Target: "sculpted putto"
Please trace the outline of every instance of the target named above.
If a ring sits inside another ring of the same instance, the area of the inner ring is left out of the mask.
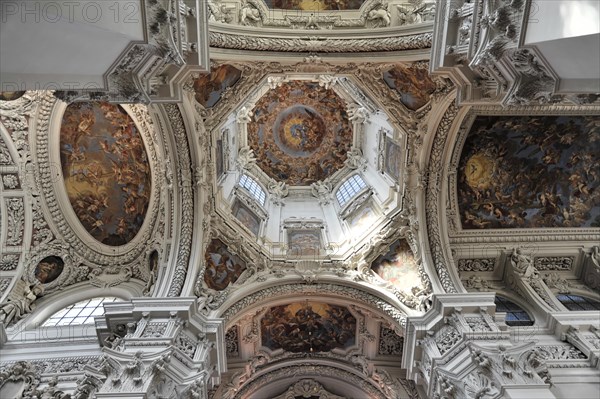
[[[23,280],[19,280],[9,295],[6,302],[0,305],[0,321],[6,325],[10,324],[11,322],[20,320],[22,318],[27,314],[32,312],[34,308],[34,302],[38,297],[43,296],[44,288],[41,284],[31,285]]]

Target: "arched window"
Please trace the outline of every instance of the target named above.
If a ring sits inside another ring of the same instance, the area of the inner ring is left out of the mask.
[[[589,311],[600,310],[600,301],[595,300],[588,298],[576,295],[565,294],[557,295],[557,299],[569,310],[574,311]]]
[[[257,200],[259,204],[264,205],[266,198],[266,193],[256,181],[252,178],[245,174],[241,176],[239,181],[239,185],[244,188]]]
[[[54,314],[42,324],[42,327],[65,326],[71,325],[94,324],[94,317],[99,316],[104,314],[103,304],[113,302],[120,301],[120,299],[113,297],[99,297],[86,300],[70,305]]]
[[[354,197],[361,191],[367,187],[365,182],[360,175],[356,174],[346,180],[339,188],[336,193],[336,197],[340,207],[343,207],[348,201]]]
[[[496,312],[501,312],[506,313],[505,322],[508,326],[530,326],[534,324],[534,322],[530,317],[526,311],[522,309],[519,305],[503,297],[497,295],[495,299],[496,308]]]

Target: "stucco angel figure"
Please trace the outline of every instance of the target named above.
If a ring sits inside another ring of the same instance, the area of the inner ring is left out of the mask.
[[[384,7],[380,7],[373,9],[368,12],[366,20],[370,22],[374,28],[380,27],[388,27],[391,23],[391,16],[386,6]]]
[[[594,248],[593,246],[591,253],[590,252],[590,257],[593,263],[596,267],[600,268],[600,246],[595,246]]]
[[[8,326],[11,322],[20,320],[22,318],[27,314],[32,312],[34,308],[34,301],[39,297],[43,295],[44,289],[41,284],[31,285],[22,279],[17,281],[13,289],[8,296],[7,301],[0,306],[0,321]]]
[[[310,185],[311,189],[312,195],[318,199],[319,203],[326,205],[330,200],[330,194],[332,190],[332,184],[326,181],[318,181]]]
[[[347,160],[343,163],[351,169],[362,169],[366,167],[367,162],[363,155],[363,154],[360,148],[352,147],[350,151],[347,152]]]
[[[359,123],[363,123],[368,121],[369,117],[369,111],[364,107],[360,106],[356,104],[352,104],[347,108],[348,119],[353,122]]]
[[[224,4],[218,4],[214,1],[208,1],[209,17],[209,21],[214,22],[230,23],[233,19],[232,12],[234,8],[233,7],[229,7]]]
[[[242,106],[239,110],[236,116],[236,119],[238,123],[247,123],[251,122],[253,114],[252,110],[246,106]]]
[[[251,164],[255,163],[257,159],[254,154],[253,150],[249,147],[244,147],[239,150],[238,155],[236,162],[239,168],[244,169],[248,168]]]
[[[518,274],[524,278],[534,278],[539,277],[538,271],[535,268],[531,257],[523,254],[520,249],[514,248],[511,257],[511,262],[515,270]]]
[[[274,181],[269,182],[268,189],[273,199],[275,199],[275,203],[281,203],[282,199],[288,196],[289,192],[288,185],[284,182],[279,182],[272,180]]]
[[[245,25],[255,25],[262,21],[261,20],[260,11],[251,4],[244,0],[243,0],[241,5],[240,14],[240,24]]]

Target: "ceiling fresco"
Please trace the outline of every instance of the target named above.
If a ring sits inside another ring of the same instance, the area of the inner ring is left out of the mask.
[[[70,103],[63,116],[60,134],[60,158],[66,192],[77,217],[88,232],[99,241],[105,244],[115,246],[122,245],[132,240],[141,228],[149,203],[151,184],[150,168],[142,139],[133,121],[121,106],[100,102]]]
[[[419,109],[428,103],[430,99],[430,95],[436,90],[436,85],[430,77],[427,65],[427,63],[415,63],[409,66],[399,64],[389,69],[383,73],[383,79],[389,87],[396,90],[400,96],[402,104],[409,109],[415,111]]]
[[[283,349],[290,352],[323,352],[330,351],[336,348],[346,349],[356,344],[356,319],[346,307],[317,302],[307,301],[278,306],[270,308],[261,320],[261,335],[262,345],[272,350]]]
[[[340,10],[357,10],[364,4],[366,0],[263,0],[268,7],[274,9],[296,10],[317,11]]]
[[[596,116],[478,116],[473,123],[462,151],[458,172],[458,202],[463,229],[569,227],[600,227],[600,133],[600,125]]]
[[[407,241],[401,238],[392,244],[388,252],[380,256],[372,263],[371,268],[374,272],[384,280],[392,283],[395,288],[402,292],[409,293],[416,293],[424,289],[423,284],[419,275],[417,262],[411,249]]]
[[[194,81],[193,86],[195,93],[195,98],[197,102],[206,108],[211,108],[220,100],[223,93],[227,88],[232,87],[237,83],[241,76],[242,72],[236,68],[230,65],[221,65],[221,66],[211,69],[211,72],[198,78]]]
[[[246,263],[237,255],[233,254],[223,242],[217,239],[213,239],[210,243],[205,254],[205,268],[204,281],[209,288],[219,291],[224,290],[230,284],[235,282],[246,268]]]
[[[346,103],[331,90],[320,87],[318,83],[293,81],[284,84],[267,92],[257,103],[253,111],[253,121],[248,124],[248,141],[257,158],[257,163],[263,171],[273,178],[291,185],[305,186],[328,177],[343,167],[347,152],[352,144],[352,128],[346,113]]]

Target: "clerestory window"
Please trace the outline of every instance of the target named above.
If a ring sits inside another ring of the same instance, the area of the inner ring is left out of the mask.
[[[365,182],[360,175],[356,174],[346,180],[339,188],[336,193],[336,198],[341,208],[360,192],[367,187]]]
[[[240,177],[239,185],[245,189],[257,200],[259,204],[264,205],[266,198],[266,193],[257,182],[257,181],[245,174]]]

